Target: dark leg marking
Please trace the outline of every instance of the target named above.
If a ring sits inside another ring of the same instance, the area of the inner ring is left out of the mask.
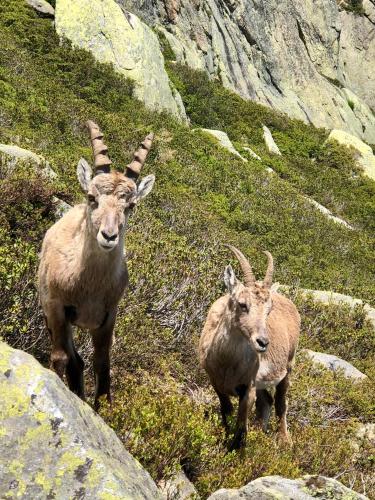
[[[271,412],[273,402],[273,398],[269,392],[265,389],[260,389],[256,391],[256,420],[262,428],[264,432],[266,432]]]

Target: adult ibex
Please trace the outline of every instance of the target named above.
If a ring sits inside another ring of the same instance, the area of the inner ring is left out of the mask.
[[[227,417],[234,411],[229,396],[239,396],[239,405],[236,430],[230,449],[240,448],[245,442],[248,424],[248,414],[256,398],[257,419],[266,431],[273,402],[273,398],[267,388],[276,387],[274,403],[277,416],[279,420],[279,435],[282,440],[289,441],[286,418],[289,377],[295,356],[300,330],[300,316],[294,304],[285,297],[277,293],[272,287],[273,261],[270,252],[265,252],[268,258],[268,267],[263,282],[256,281],[250,264],[241,252],[233,246],[228,246],[237,257],[244,275],[244,284],[237,279],[231,266],[225,267],[224,280],[229,293],[216,301],[210,308],[201,337],[199,347],[200,363],[207,373],[220,401],[222,418],[225,427],[228,432]]]
[[[43,241],[38,274],[40,301],[52,341],[51,366],[62,379],[65,373],[70,389],[84,400],[83,362],[74,345],[72,334],[72,324],[90,330],[94,347],[93,362],[96,384],[94,406],[98,407],[99,397],[105,394],[110,401],[110,351],[118,303],[128,283],[128,276],[124,253],[124,236],[129,215],[133,207],[152,190],[155,179],[154,175],[147,176],[136,186],[136,181],[152,144],[153,134],[148,135],[123,173],[111,169],[107,146],[103,143],[103,135],[95,123],[88,120],[87,125],[90,133],[94,159],[94,176],[88,163],[82,157],[77,166],[78,180],[87,197],[87,202],[75,206],[48,230]]]

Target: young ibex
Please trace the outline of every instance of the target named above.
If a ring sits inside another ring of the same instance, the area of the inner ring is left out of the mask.
[[[147,176],[137,186],[136,181],[152,144],[153,134],[147,136],[124,173],[112,170],[107,147],[103,141],[103,135],[95,123],[90,120],[87,124],[90,134],[93,151],[95,172],[93,177],[91,168],[84,158],[80,160],[77,167],[78,180],[87,197],[87,202],[75,206],[48,230],[43,242],[38,273],[40,301],[52,341],[51,366],[62,379],[65,373],[70,389],[84,400],[83,362],[74,345],[72,334],[72,324],[90,330],[94,347],[93,364],[96,385],[94,406],[98,407],[99,397],[105,394],[110,401],[110,350],[118,303],[128,283],[128,275],[124,255],[124,236],[129,215],[133,207],[152,190],[155,179],[154,175]]]
[[[248,261],[240,251],[232,246],[228,246],[237,257],[244,275],[244,285],[237,279],[231,266],[225,267],[224,280],[229,293],[216,301],[210,308],[201,337],[199,347],[200,363],[207,373],[220,401],[222,418],[225,427],[228,432],[227,418],[232,412],[233,408],[229,396],[239,396],[239,404],[236,430],[230,449],[240,448],[246,440],[248,414],[255,400],[257,420],[266,431],[273,400],[267,388],[276,387],[275,398],[275,408],[279,423],[279,435],[282,440],[289,441],[286,418],[289,377],[295,356],[300,330],[300,316],[294,304],[289,300],[275,291],[272,286],[273,260],[270,252],[265,252],[268,258],[268,266],[263,282],[256,282],[252,269]]]

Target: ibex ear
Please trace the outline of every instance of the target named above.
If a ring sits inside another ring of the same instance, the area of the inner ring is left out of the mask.
[[[237,283],[237,279],[234,272],[233,268],[229,265],[225,267],[224,276],[224,282],[229,293],[232,294],[235,287]]]
[[[87,161],[83,158],[81,158],[78,163],[77,168],[77,176],[82,189],[86,194],[88,191],[89,185],[91,181],[92,177],[92,170],[90,166]]]
[[[135,200],[135,203],[137,203],[142,199],[146,197],[151,191],[153,188],[155,181],[155,176],[152,174],[143,178],[139,184],[137,188],[137,192]]]

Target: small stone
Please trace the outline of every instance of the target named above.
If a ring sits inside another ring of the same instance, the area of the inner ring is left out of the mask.
[[[56,219],[59,219],[65,215],[65,214],[73,207],[64,201],[56,197],[53,197],[53,201],[55,204],[55,215]]]
[[[249,153],[249,155],[253,157],[253,158],[258,160],[261,161],[261,157],[254,152],[250,147],[244,146],[243,149]]]
[[[274,140],[270,130],[264,124],[263,126],[263,134],[266,145],[269,152],[273,154],[280,155],[281,155],[281,153],[277,145]]]
[[[166,481],[162,481],[159,486],[166,499],[181,500],[195,500],[199,498],[198,493],[194,486],[189,480],[183,471],[180,471],[174,476]]]
[[[209,134],[214,137],[218,140],[221,146],[229,151],[233,154],[240,158],[245,162],[249,161],[246,158],[242,157],[240,153],[235,149],[227,134],[225,132],[218,130],[209,129],[205,129],[201,128],[203,129],[197,129]]]
[[[328,209],[311,198],[307,197],[304,198],[309,202],[309,203],[313,205],[322,213],[330,219],[337,223],[342,225],[351,230],[354,230],[354,227],[349,224],[344,220],[338,217],[333,215]]]
[[[364,303],[362,299],[355,298],[351,296],[331,291],[318,290],[304,289],[299,289],[299,293],[303,294],[305,296],[311,296],[315,301],[320,302],[326,305],[333,304],[341,305],[344,304],[348,305],[352,309],[358,306],[363,306],[364,311],[366,319],[370,322],[375,330],[375,308],[373,308],[368,304]]]
[[[42,157],[31,151],[18,147],[20,146],[12,145],[0,144],[0,166],[5,168],[5,175],[8,176],[12,174],[16,168],[17,164],[21,162],[31,163],[37,171],[40,171],[42,175],[51,180],[55,179],[57,175],[52,169],[47,161]]]
[[[41,15],[41,17],[48,17],[53,18],[55,14],[55,11],[51,4],[44,0],[26,0],[29,5]]]
[[[240,489],[223,489],[219,490],[210,496],[207,500],[308,500],[324,499],[331,498],[357,500],[369,500],[364,496],[346,487],[337,480],[323,476],[311,476],[307,475],[299,479],[290,479],[279,476],[267,476],[256,479]]]

